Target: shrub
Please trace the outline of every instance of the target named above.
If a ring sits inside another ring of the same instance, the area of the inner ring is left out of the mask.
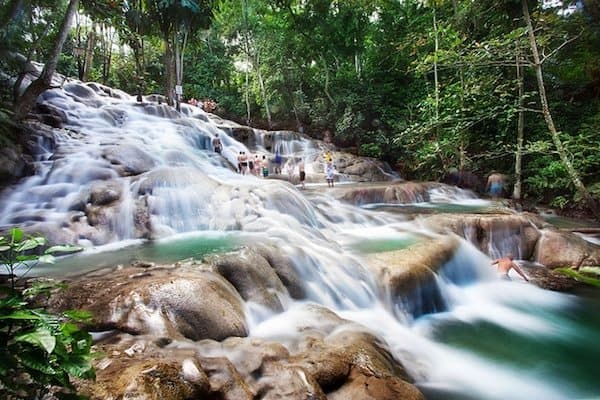
[[[27,288],[19,284],[17,273],[23,276],[32,265],[40,261],[53,262],[52,253],[79,250],[71,246],[58,246],[50,247],[40,255],[31,252],[38,251],[46,245],[46,238],[26,235],[19,229],[15,228],[10,230],[9,237],[0,237],[0,260],[8,272],[7,284],[0,287],[0,398],[42,398],[51,391],[57,398],[83,398],[76,394],[70,377],[87,378],[94,378],[94,372],[91,362],[92,357],[91,352],[92,339],[89,333],[79,328],[76,324],[89,318],[88,313],[71,311],[56,315],[34,305],[34,300],[43,294],[48,295],[56,285],[40,283],[34,284]]]

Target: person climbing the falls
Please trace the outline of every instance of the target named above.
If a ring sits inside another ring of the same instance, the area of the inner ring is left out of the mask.
[[[221,154],[222,149],[222,145],[221,140],[219,137],[219,136],[218,132],[213,139],[212,142],[214,150],[214,152]]]
[[[499,273],[502,280],[512,281],[508,274],[511,269],[514,269],[525,281],[529,282],[529,279],[520,268],[513,260],[513,257],[510,253],[506,256],[492,261],[491,265],[497,265],[497,270]]]
[[[488,178],[486,186],[486,190],[492,198],[497,198],[501,196],[504,190],[505,182],[504,176],[496,171],[492,171]]]

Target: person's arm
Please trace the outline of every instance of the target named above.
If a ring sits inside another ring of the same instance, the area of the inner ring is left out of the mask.
[[[529,280],[528,278],[523,272],[518,265],[514,262],[513,261],[512,266],[516,271],[525,281],[529,282]]]

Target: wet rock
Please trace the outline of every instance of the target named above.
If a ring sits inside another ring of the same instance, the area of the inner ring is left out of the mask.
[[[355,205],[359,205],[371,203],[409,204],[413,203],[429,201],[429,189],[440,184],[434,183],[400,182],[401,183],[370,185],[363,187],[359,187],[344,189],[341,196],[341,199]]]
[[[359,399],[370,400],[395,400],[399,399],[408,400],[425,400],[425,396],[414,386],[394,376],[380,376],[369,374],[362,374],[353,369],[349,377],[349,382],[336,391],[328,394],[327,399],[332,400]]]
[[[349,153],[341,152],[333,152],[334,162],[337,172],[342,175],[345,175],[348,180],[359,182],[374,182],[389,181],[397,178],[393,172],[387,164],[377,159],[357,156]]]
[[[406,294],[417,286],[432,279],[434,275],[454,254],[459,243],[457,239],[449,236],[430,240],[426,239],[404,249],[370,254],[367,258],[368,266],[380,277],[379,281],[390,289],[392,295],[399,295]]]
[[[230,135],[236,140],[244,144],[248,147],[255,147],[256,145],[255,138],[254,129],[246,126],[237,126],[235,127],[229,128]]]
[[[287,360],[290,355],[288,350],[282,344],[255,338],[250,338],[232,337],[220,342],[209,340],[198,341],[197,352],[200,357],[223,358],[229,359],[240,375],[244,377],[245,381],[251,386],[255,385],[256,381],[261,375],[261,369],[265,363],[274,361]]]
[[[305,298],[306,294],[303,281],[294,268],[292,260],[288,257],[283,255],[277,248],[267,245],[257,245],[252,248],[263,257],[275,271],[280,280],[287,289],[290,296],[295,299],[301,299]]]
[[[93,399],[137,399],[160,400],[174,400],[198,398],[205,398],[209,393],[209,384],[207,376],[197,362],[190,359],[182,361],[161,358],[157,359],[152,358],[131,360],[113,357],[96,366],[97,375],[95,383],[83,382],[79,385],[81,392]],[[101,367],[108,364],[105,368]]]
[[[530,279],[530,282],[543,289],[565,292],[571,291],[581,284],[573,279],[557,271],[555,271],[542,265],[528,265],[523,267],[523,268]]]
[[[161,104],[138,103],[139,106],[143,108],[143,111],[150,115],[151,115],[163,118],[172,119],[172,120],[177,119],[181,117],[180,113],[173,107],[165,103]]]
[[[215,266],[215,270],[232,284],[240,294],[244,300],[255,302],[275,311],[282,311],[282,306],[278,294],[285,295],[287,291],[277,275],[266,259],[256,252],[249,249],[244,249],[238,252],[216,255],[207,258],[207,262]]]
[[[98,206],[102,206],[107,205],[116,201],[120,199],[122,194],[123,187],[122,183],[114,181],[102,181],[93,183],[90,189],[90,193],[89,202],[93,205]]]
[[[0,147],[0,181],[2,184],[11,183],[26,175],[27,163],[21,152],[20,147],[13,145]]]
[[[527,214],[510,214],[441,214],[424,217],[420,220],[428,228],[441,233],[450,231],[464,238],[472,243],[484,253],[492,256],[512,254],[514,258],[528,260],[532,257],[538,240],[540,236],[540,229],[547,224],[538,217]]]
[[[600,265],[600,246],[589,242],[570,232],[565,232],[556,230],[544,229],[538,241],[535,248],[534,260],[550,268],[560,267]]]
[[[68,120],[67,114],[62,110],[49,103],[37,103],[35,107],[35,115],[38,120],[44,124],[54,128],[61,128],[65,125]]]
[[[106,146],[103,150],[103,157],[111,163],[122,167],[122,171],[121,175],[137,175],[151,170],[156,164],[154,158],[138,147],[126,144],[120,144],[122,145]]]
[[[400,362],[394,359],[390,353],[381,345],[375,336],[358,330],[346,330],[329,336],[324,340],[308,340],[305,350],[291,357],[289,361],[291,365],[299,366],[315,379],[326,394],[327,398],[344,399],[425,399],[419,390],[411,384],[411,379]]]
[[[72,97],[75,101],[83,103],[90,107],[95,107],[100,108],[103,104],[101,100],[97,96],[95,92],[89,87],[79,82],[69,82],[63,86],[64,91]]]
[[[366,262],[370,269],[374,271],[381,285],[385,287],[391,297],[392,301],[400,304],[404,310],[411,315],[416,316],[445,309],[445,303],[435,280],[436,273],[454,254],[459,244],[458,240],[450,235],[437,239],[425,240],[404,249],[368,255]]]
[[[225,400],[250,400],[254,399],[255,394],[241,376],[230,361],[226,358],[200,358],[201,363],[209,379],[210,385],[210,392],[217,398]]]
[[[220,185],[200,171],[196,169],[188,167],[170,167],[168,168],[158,168],[138,176],[135,181],[137,184],[137,192],[140,194],[152,193],[155,188],[165,188],[172,187],[181,188],[188,187],[192,185],[202,185],[202,193],[209,194]]]
[[[313,376],[308,373],[302,368],[291,365],[286,365],[279,363],[269,363],[263,368],[261,378],[257,383],[257,396],[262,399],[269,400],[282,400],[286,399],[293,400],[304,400],[308,399],[315,400],[326,400],[327,397]]]
[[[104,330],[117,329],[121,331],[137,334],[151,333],[158,336],[175,337],[183,336],[195,340],[209,338],[219,340],[232,336],[245,336],[247,332],[241,299],[233,287],[219,275],[202,270],[199,266],[176,268],[124,268],[107,276],[95,277],[71,283],[68,289],[53,296],[50,304],[54,310],[82,309],[91,311],[94,317],[89,327],[93,330]]]

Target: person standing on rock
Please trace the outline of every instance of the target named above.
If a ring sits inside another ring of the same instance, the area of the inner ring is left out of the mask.
[[[506,256],[492,261],[491,265],[497,265],[497,270],[500,274],[502,280],[512,281],[508,274],[511,269],[514,269],[525,281],[529,282],[528,278],[514,261],[512,256],[510,254]]]
[[[241,157],[241,174],[245,176],[248,169],[248,157],[246,153],[245,152],[241,152],[242,156]]]
[[[258,154],[256,154],[254,158],[254,165],[253,174],[258,177],[259,177],[262,169],[262,164],[261,159],[260,159]]]
[[[304,160],[301,158],[298,165],[299,175],[300,182],[303,189],[305,188],[305,180],[306,176],[305,169]]]
[[[280,153],[279,150],[276,150],[274,161],[275,164],[274,171],[275,174],[280,174],[282,173],[281,168],[282,162],[282,158]]]
[[[267,178],[269,174],[269,162],[266,157],[267,156],[263,155],[262,160],[262,172],[263,178]]]
[[[329,162],[327,165],[326,170],[326,178],[328,185],[328,187],[334,187],[334,166],[333,162]]]

